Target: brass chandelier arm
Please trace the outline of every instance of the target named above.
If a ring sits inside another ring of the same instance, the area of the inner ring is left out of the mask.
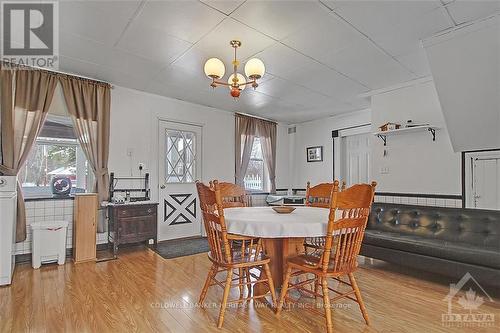
[[[227,86],[235,86],[235,84],[234,83],[230,83],[232,84],[214,79],[212,81],[212,86],[216,86],[220,85]],[[248,81],[244,83],[238,83],[237,86],[239,87],[247,85],[253,85],[257,84],[257,82],[254,78],[254,80]]]

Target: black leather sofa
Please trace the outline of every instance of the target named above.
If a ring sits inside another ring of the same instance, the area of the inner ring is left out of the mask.
[[[362,255],[401,265],[408,266],[458,279],[468,272],[480,283],[489,286],[500,286],[500,211],[434,207],[378,203],[374,203],[367,226],[361,251]]]

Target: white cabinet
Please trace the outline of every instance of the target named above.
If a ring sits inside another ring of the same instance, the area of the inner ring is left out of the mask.
[[[11,284],[15,263],[15,245],[16,221],[17,199],[16,185],[17,183],[17,177],[13,176],[0,176],[0,285],[7,285]]]

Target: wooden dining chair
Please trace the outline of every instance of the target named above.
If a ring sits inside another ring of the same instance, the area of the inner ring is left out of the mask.
[[[224,209],[228,208],[247,207],[252,207],[251,197],[244,188],[235,184],[227,182],[218,182],[222,200],[222,205]],[[238,276],[239,274],[240,287],[239,285],[240,293],[240,298],[244,298],[244,280],[249,280],[251,279],[249,270],[240,266]],[[241,247],[245,245],[243,240],[234,239],[232,243],[232,247],[241,250]],[[249,283],[247,286],[249,295],[252,291],[251,285]],[[209,184],[212,189],[214,189],[214,181],[210,181]],[[259,239],[258,238],[254,238],[253,241],[258,243]],[[249,238],[245,241],[248,243]]]
[[[240,207],[248,207],[252,206],[251,197],[244,188],[235,184],[227,182],[219,182],[219,187],[221,194],[223,204],[223,208]],[[213,187],[213,182],[210,182],[210,186]]]
[[[292,257],[287,260],[287,270],[280,297],[277,313],[281,311],[285,300],[289,300],[287,293],[292,289],[297,289],[301,291],[323,299],[323,305],[326,318],[327,332],[333,332],[332,316],[330,307],[331,303],[345,297],[357,302],[367,325],[369,325],[369,318],[358,286],[353,273],[358,265],[357,260],[375,191],[376,183],[355,185],[343,191],[339,191],[339,183],[335,180],[331,197],[331,205],[324,249],[320,255],[304,254]],[[335,280],[341,285],[349,286],[349,291],[343,292],[330,287],[328,283],[329,278]],[[310,279],[300,281],[296,283],[290,283],[290,277],[313,273],[314,277]],[[318,280],[321,286],[321,293],[304,288],[314,282]],[[338,295],[330,300],[330,291]],[[341,278],[348,276],[348,281]]]
[[[330,204],[331,194],[333,189],[334,183],[321,183],[312,187],[310,186],[310,182],[307,182],[306,194],[306,198],[305,205],[311,207],[329,208]],[[325,237],[306,237],[303,244],[305,248],[306,252],[310,250],[314,251],[323,250],[325,243]],[[341,190],[344,190],[346,185],[345,181],[343,181],[341,186]]]
[[[224,291],[218,321],[218,327],[221,328],[223,324],[225,311],[228,304],[240,303],[259,298],[263,298],[267,294],[255,295],[246,297],[228,301],[228,298],[231,287],[240,287],[242,282],[238,275],[241,267],[249,273],[253,267],[265,271],[266,278],[261,278],[250,273],[255,279],[245,279],[244,285],[260,283],[267,283],[272,297],[273,307],[276,303],[276,298],[273,280],[269,267],[270,259],[264,253],[260,239],[256,242],[251,238],[235,235],[228,234],[225,222],[223,203],[219,183],[213,180],[212,186],[208,186],[200,182],[196,182],[204,224],[208,239],[209,247],[208,257],[212,264],[199,298],[199,304],[202,305],[206,297],[209,287],[216,285],[222,287]],[[217,280],[217,274],[226,272],[225,280]],[[237,247],[231,244],[236,241],[240,241],[242,245]],[[233,279],[233,274],[237,276]]]

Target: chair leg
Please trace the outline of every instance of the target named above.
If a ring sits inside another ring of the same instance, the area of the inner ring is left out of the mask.
[[[316,294],[318,294],[321,281],[321,278],[319,276],[315,276],[314,287],[315,299],[317,299],[318,295]]]
[[[268,279],[268,283],[272,299],[272,307],[275,308],[276,308],[277,304],[277,301],[275,288],[274,283],[269,266],[268,264],[265,264],[264,267],[266,275]]]
[[[243,299],[244,295],[244,287],[243,283],[244,273],[244,268],[239,268],[238,272],[239,276],[239,290],[240,294],[239,298],[240,300]]]
[[[333,331],[333,326],[331,310],[330,303],[329,295],[328,282],[326,277],[321,279],[322,288],[323,294],[323,306],[325,311],[326,321],[327,331],[328,333],[332,333]]]
[[[231,267],[227,272],[226,282],[224,290],[222,302],[218,320],[218,328],[221,328],[223,324],[225,311],[226,309],[227,304],[227,300],[229,295],[231,284],[233,271]]]
[[[287,293],[289,280],[291,275],[292,269],[293,268],[289,267],[288,266],[286,274],[285,279],[283,282],[280,295],[280,299],[276,313],[278,315],[279,315],[282,309],[285,297]]]
[[[210,283],[218,269],[218,267],[214,264],[213,263],[209,271],[203,288],[200,295],[198,303],[201,305],[202,305],[206,297],[207,292],[209,288]]]
[[[351,284],[355,293],[358,304],[361,311],[364,319],[367,325],[370,325],[370,323],[366,308],[364,302],[362,298],[361,293],[354,276],[353,273],[349,273],[348,276]]]
[[[251,268],[244,268],[245,273],[246,277],[247,286],[248,292],[248,296],[246,297],[251,297],[252,295],[251,275],[250,269]]]

